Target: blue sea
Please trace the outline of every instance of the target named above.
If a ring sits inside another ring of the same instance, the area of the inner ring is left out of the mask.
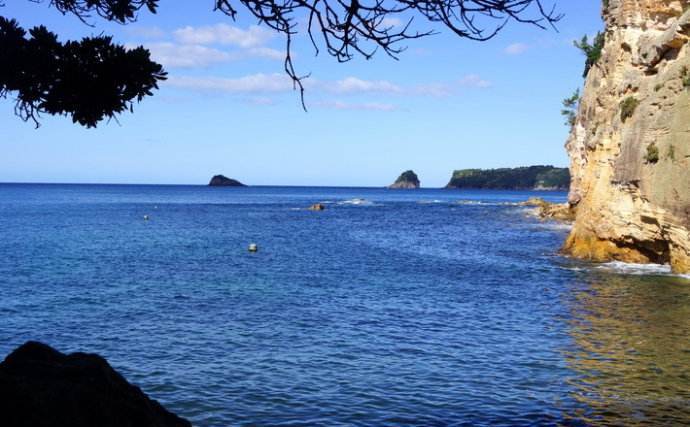
[[[551,201],[565,201],[565,193],[429,190],[407,191],[355,188],[211,188],[198,186],[67,185],[0,184],[0,356],[28,340],[41,340],[64,352],[82,351],[100,353],[128,379],[174,412],[201,426],[582,426],[595,425],[650,426],[690,425],[690,279],[672,275],[666,266],[595,265],[563,258],[558,252],[569,230],[564,224],[542,221],[518,203],[536,195]],[[325,203],[326,211],[313,213],[305,208],[316,202]],[[247,251],[250,242],[259,245],[257,254]]]

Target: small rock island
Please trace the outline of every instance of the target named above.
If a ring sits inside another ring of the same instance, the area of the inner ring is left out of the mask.
[[[411,170],[409,170],[402,173],[393,184],[388,187],[390,189],[420,189],[420,182],[415,172]]]
[[[246,187],[246,185],[234,179],[228,178],[223,175],[214,175],[208,185],[214,187]]]

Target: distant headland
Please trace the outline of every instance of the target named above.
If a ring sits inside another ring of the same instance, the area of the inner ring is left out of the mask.
[[[246,187],[246,185],[234,179],[228,178],[223,175],[214,175],[208,185],[215,187]]]
[[[455,170],[446,188],[452,189],[490,189],[513,190],[568,190],[570,183],[570,176],[569,169],[550,166],[531,166],[527,167],[492,169],[475,169]]]
[[[420,182],[415,172],[411,170],[409,170],[402,173],[393,184],[388,187],[390,189],[416,189],[420,188]]]

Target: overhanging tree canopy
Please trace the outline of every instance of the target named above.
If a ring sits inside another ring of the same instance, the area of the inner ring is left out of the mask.
[[[463,38],[481,41],[492,39],[510,20],[543,28],[554,25],[561,17],[546,0],[236,0],[214,0],[214,9],[235,19],[241,6],[260,23],[284,35],[286,43],[285,70],[303,96],[302,80],[307,76],[296,73],[292,57],[292,43],[299,30],[296,23],[298,18],[307,17],[306,33],[317,53],[323,48],[340,62],[345,62],[357,55],[370,59],[379,49],[395,58],[404,48],[400,42],[434,34],[434,30],[416,31],[412,25],[415,18],[422,18],[431,23],[437,23]],[[130,49],[115,43],[107,36],[91,37],[76,41],[60,42],[55,34],[40,26],[26,31],[14,20],[0,16],[0,98],[13,94],[16,98],[15,112],[24,120],[32,120],[38,125],[37,116],[41,113],[71,116],[73,122],[93,128],[100,121],[132,108],[134,103],[151,94],[167,76],[161,65],[151,61],[149,51],[141,47]],[[95,15],[104,19],[124,24],[135,21],[142,8],[156,14],[160,0],[49,0],[49,4],[63,14],[73,14],[86,23]],[[396,17],[407,23],[402,26],[391,26],[386,19]]]

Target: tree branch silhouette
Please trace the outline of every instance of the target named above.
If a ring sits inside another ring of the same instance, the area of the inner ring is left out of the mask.
[[[401,43],[438,33],[435,29],[415,30],[416,18],[444,27],[460,37],[477,41],[485,41],[494,37],[511,21],[533,25],[540,28],[554,27],[563,16],[556,12],[554,0],[214,0],[214,9],[235,20],[241,7],[261,24],[284,36],[286,49],[283,68],[300,94],[302,105],[305,109],[303,80],[310,74],[298,74],[293,59],[293,41],[298,34],[306,33],[317,55],[323,49],[339,62],[348,62],[357,55],[370,60],[379,50],[396,59],[406,47]],[[91,128],[100,121],[132,108],[133,100],[139,101],[149,94],[166,75],[161,66],[150,60],[148,51],[141,47],[129,50],[112,43],[111,37],[95,37],[61,44],[55,35],[43,27],[31,28],[29,38],[15,21],[0,17],[0,63],[12,65],[0,71],[0,97],[17,91],[17,113],[25,120],[35,120],[38,113],[71,115],[74,121]],[[61,13],[74,15],[87,25],[94,16],[123,24],[134,22],[142,9],[156,14],[160,0],[49,0],[49,4]],[[103,95],[103,101],[89,94]],[[48,0],[29,0],[36,3],[43,3]]]

